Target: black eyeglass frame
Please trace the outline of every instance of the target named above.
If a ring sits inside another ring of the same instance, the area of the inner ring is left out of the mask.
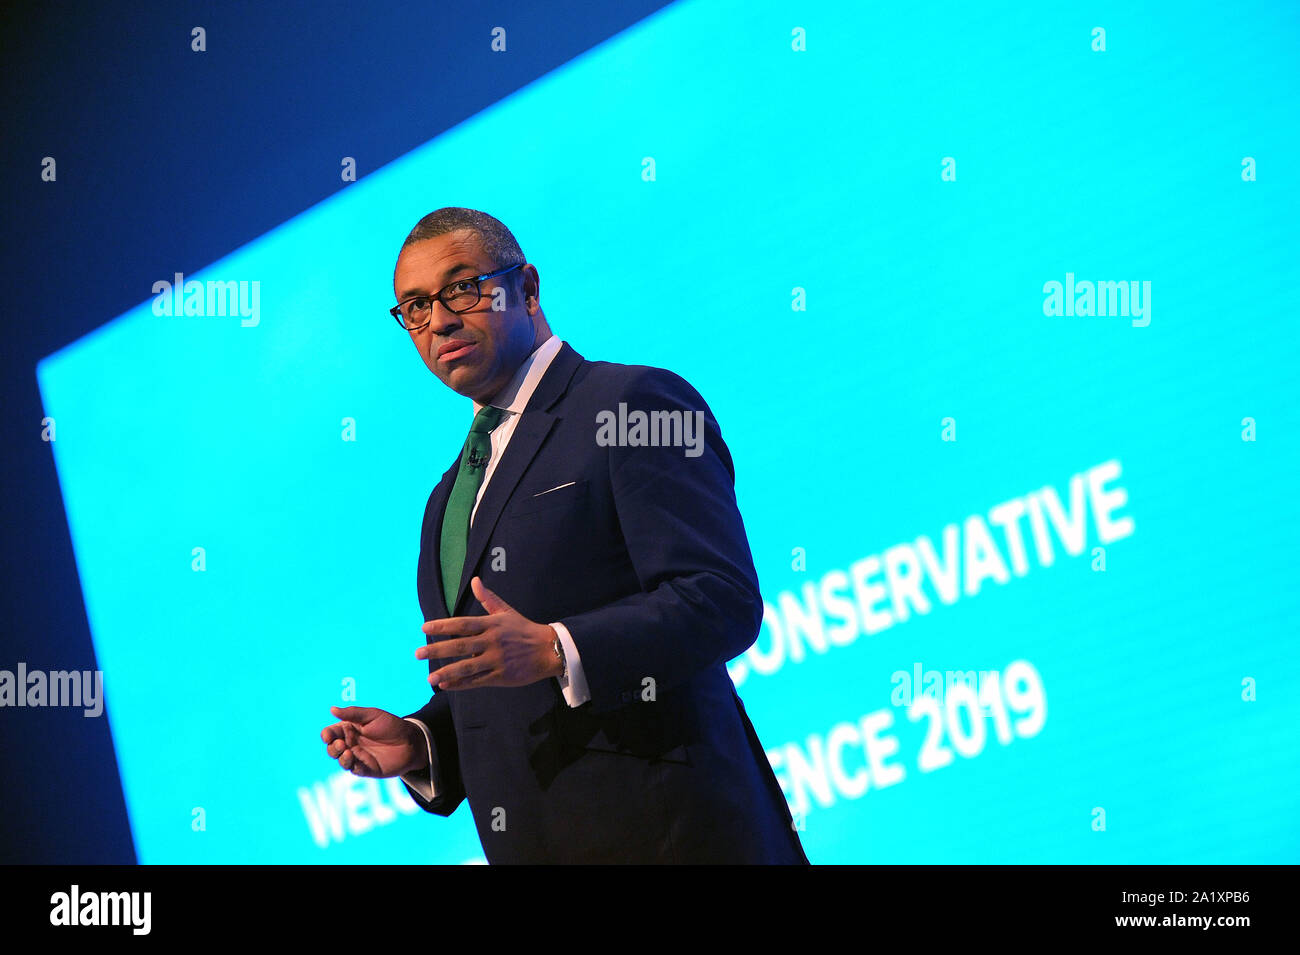
[[[403,306],[418,299],[436,299],[451,312],[458,314],[468,311],[478,305],[482,298],[481,282],[497,277],[518,268],[521,268],[528,263],[519,263],[488,273],[472,277],[458,279],[445,286],[434,295],[413,295],[388,310],[401,327],[406,331],[418,330],[432,322],[432,302],[430,302],[429,318],[418,326],[406,326],[401,313]],[[463,308],[455,309],[450,306],[444,296],[450,288],[468,282],[474,282],[476,297],[474,301]]]

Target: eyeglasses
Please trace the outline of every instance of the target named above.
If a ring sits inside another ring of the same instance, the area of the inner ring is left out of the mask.
[[[480,283],[522,267],[525,263],[519,263],[489,273],[455,281],[441,289],[435,296],[421,295],[414,296],[387,310],[405,330],[416,330],[431,322],[433,299],[437,299],[449,310],[455,313],[465,312],[477,305],[482,295]]]

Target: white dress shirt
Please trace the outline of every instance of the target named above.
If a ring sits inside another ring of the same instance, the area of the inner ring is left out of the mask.
[[[562,343],[558,336],[553,335],[529,355],[512,378],[492,399],[490,404],[507,412],[490,434],[490,457],[470,518],[471,527],[479,504],[514,430],[538,383],[559,351]],[[566,627],[558,621],[550,624],[558,636],[566,659],[567,672],[565,678],[557,678],[564,697],[571,708],[590,700],[590,695],[576,647]],[[430,730],[423,722],[408,716],[409,721],[420,727],[425,738],[429,760],[428,772],[421,771],[403,776],[403,780],[428,801],[436,796],[436,765]],[[475,401],[474,410],[476,415],[485,405]],[[455,692],[475,692],[471,689]]]

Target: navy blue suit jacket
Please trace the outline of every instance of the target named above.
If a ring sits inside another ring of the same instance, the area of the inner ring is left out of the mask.
[[[447,816],[467,797],[487,860],[492,863],[807,863],[783,795],[724,665],[755,641],[763,613],[758,581],[735,496],[733,463],[706,402],[683,378],[663,369],[587,361],[565,343],[539,382],[477,507],[454,609],[457,617],[486,613],[468,586],[474,575],[523,615],[539,623],[559,621],[571,631],[589,686],[591,701],[570,708],[554,678],[523,687],[438,691],[415,716],[431,729],[440,776],[439,792],[431,803],[407,788],[425,810]],[[605,446],[597,441],[597,415],[620,409],[704,414],[703,454],[688,456],[684,447]],[[438,556],[442,514],[458,468],[455,462],[432,492],[424,516],[417,580],[420,605],[427,621],[447,617]],[[451,660],[431,660],[430,671]]]

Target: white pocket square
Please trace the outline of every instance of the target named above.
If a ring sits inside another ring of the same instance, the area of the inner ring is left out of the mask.
[[[533,499],[560,489],[576,484],[576,481],[571,481],[532,495]]]

